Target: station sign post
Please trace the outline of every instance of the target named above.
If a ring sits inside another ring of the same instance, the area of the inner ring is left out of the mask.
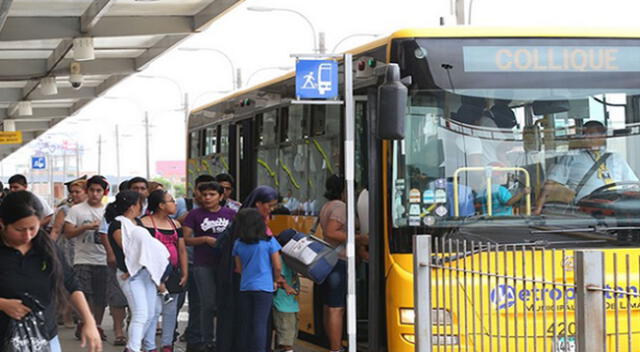
[[[42,170],[46,168],[46,160],[45,156],[32,156],[31,161],[31,168],[34,170]]]
[[[353,81],[352,54],[293,54],[290,56],[296,58],[296,93],[297,99],[290,102],[294,104],[337,105],[344,105],[345,113],[345,140],[344,144],[345,156],[344,162],[347,197],[347,241],[346,245],[348,286],[347,293],[347,319],[348,349],[353,352],[357,350],[356,332],[357,326],[356,312],[355,255],[355,167],[355,103],[353,93]],[[339,68],[338,61],[341,57],[343,59],[344,71],[344,101],[339,99]]]

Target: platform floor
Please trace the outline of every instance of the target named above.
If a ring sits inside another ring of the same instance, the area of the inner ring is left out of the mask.
[[[74,329],[70,329],[59,326],[59,335],[62,346],[62,350],[65,352],[83,352],[87,350],[80,347],[80,341],[76,340],[74,336]],[[114,335],[112,329],[112,320],[107,309],[103,323],[104,330],[107,336],[107,341],[103,342],[103,352],[122,352],[125,347],[112,345]],[[295,352],[317,352],[324,351],[324,349],[320,349],[306,343],[301,342],[296,345]],[[186,303],[179,316],[179,331],[182,332],[186,326],[188,315],[186,314],[187,308]],[[186,343],[177,343],[174,349],[177,352],[181,352],[186,351]]]

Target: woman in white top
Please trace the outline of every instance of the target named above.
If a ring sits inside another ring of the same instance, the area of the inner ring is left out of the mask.
[[[162,277],[169,262],[169,252],[162,243],[150,235],[146,229],[137,225],[137,218],[141,213],[143,200],[140,194],[134,191],[125,191],[118,193],[115,201],[107,206],[105,217],[110,226],[108,237],[113,249],[118,269],[118,280],[129,305],[132,316],[128,331],[129,339],[125,351],[139,352],[143,346],[146,351],[155,350],[155,335],[156,325],[154,319],[161,307],[158,292]]]

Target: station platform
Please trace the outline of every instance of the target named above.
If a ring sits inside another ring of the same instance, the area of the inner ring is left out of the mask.
[[[86,352],[87,348],[80,348],[80,342],[74,336],[75,329],[71,329],[60,326],[59,329],[59,336],[61,343],[63,352]],[[122,346],[114,346],[112,344],[114,336],[112,329],[112,321],[107,308],[104,320],[102,324],[108,340],[103,342],[103,352],[122,352],[125,348]],[[316,352],[325,351],[325,350],[301,341],[299,341],[295,347],[295,352]],[[188,318],[187,311],[187,307],[186,303],[180,313],[178,321],[179,325],[178,331],[182,333],[186,327]],[[186,351],[186,343],[177,342],[174,348],[174,352],[182,352]]]

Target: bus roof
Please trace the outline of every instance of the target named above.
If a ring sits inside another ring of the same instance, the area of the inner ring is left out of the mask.
[[[427,37],[443,38],[450,37],[492,37],[496,38],[503,37],[507,38],[520,37],[579,38],[640,38],[640,28],[575,27],[492,27],[470,26],[446,26],[444,27],[422,28],[412,28],[399,30],[389,35],[375,40],[363,45],[345,51],[342,53],[350,53],[354,55],[361,54],[370,50],[387,44],[395,39]],[[295,77],[295,70],[270,80],[232,93],[214,101],[194,109],[191,114],[200,112],[218,104],[279,83]]]

